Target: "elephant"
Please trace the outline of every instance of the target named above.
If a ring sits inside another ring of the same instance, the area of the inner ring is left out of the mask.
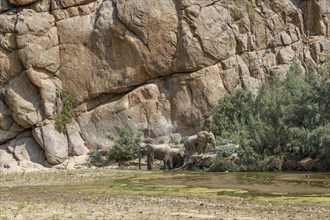
[[[141,159],[143,156],[147,156],[147,170],[152,170],[153,159],[162,160],[164,163],[164,170],[165,170],[167,165],[169,169],[173,168],[172,162],[174,161],[172,159],[174,154],[171,147],[167,144],[142,144],[139,148],[139,169],[141,169]]]
[[[198,154],[205,153],[207,146],[208,143],[212,144],[212,145],[215,150],[215,137],[213,133],[211,132],[203,131],[201,131],[196,134],[189,137],[188,138],[185,142],[184,145],[184,163],[186,163],[191,155],[197,152]]]
[[[173,147],[171,148],[172,162],[173,168],[177,168],[181,167],[184,163],[184,150],[182,146],[177,148],[178,147],[173,148]]]

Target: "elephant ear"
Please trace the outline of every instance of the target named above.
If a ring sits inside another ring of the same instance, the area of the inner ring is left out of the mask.
[[[184,150],[182,149],[179,153],[180,156],[183,157],[184,157]]]

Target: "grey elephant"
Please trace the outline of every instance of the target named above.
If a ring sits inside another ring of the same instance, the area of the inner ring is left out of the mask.
[[[177,147],[173,148],[173,147],[171,148],[172,162],[173,168],[177,168],[181,167],[184,163],[184,149],[181,145],[181,147]]]
[[[213,133],[212,132],[202,131],[201,131],[196,134],[189,137],[188,138],[185,142],[184,145],[184,162],[187,162],[190,156],[197,152],[198,154],[205,153],[208,143],[210,143],[213,147],[215,150],[215,137]]]
[[[147,156],[147,170],[152,170],[153,161],[154,159],[161,160],[164,162],[164,169],[166,169],[166,166],[170,169],[174,168],[172,164],[173,160],[173,155],[172,148],[167,144],[142,144],[139,149],[139,169],[141,169],[141,159],[143,156]]]

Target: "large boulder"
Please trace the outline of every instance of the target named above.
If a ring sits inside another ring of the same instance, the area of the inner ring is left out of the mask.
[[[54,123],[50,123],[46,125],[45,125],[41,128],[43,140],[43,148],[45,152],[48,162],[55,165],[64,162],[66,158],[67,160],[68,154],[68,141],[66,135],[56,130],[55,125]]]
[[[18,138],[11,142],[10,146],[14,148],[14,154],[16,159],[20,162],[25,160],[40,164],[40,165],[44,165],[46,161],[46,158],[45,153],[41,147],[39,145],[34,139],[33,137],[29,136],[26,137]]]
[[[66,125],[68,133],[69,154],[73,155],[74,156],[86,155],[89,151],[84,140],[82,139],[81,135],[81,131],[79,125],[76,121],[77,120],[71,120],[73,121]]]
[[[8,144],[2,144],[4,145],[0,145],[0,170],[9,169],[17,168],[18,166],[18,162],[15,158],[13,152],[11,152],[8,148]]]
[[[38,90],[31,82],[28,78],[26,72],[23,72],[8,83],[7,87],[6,95],[7,99],[7,103],[12,113],[12,116],[16,123],[25,128],[28,128],[36,124],[42,120],[42,115],[43,113],[40,100],[40,95]]]

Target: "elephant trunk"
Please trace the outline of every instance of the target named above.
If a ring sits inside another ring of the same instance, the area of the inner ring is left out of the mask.
[[[139,163],[138,161],[139,165],[139,170],[141,170],[141,153],[139,151]]]
[[[211,144],[212,144],[214,151],[216,149],[216,145],[215,138],[212,138]]]

